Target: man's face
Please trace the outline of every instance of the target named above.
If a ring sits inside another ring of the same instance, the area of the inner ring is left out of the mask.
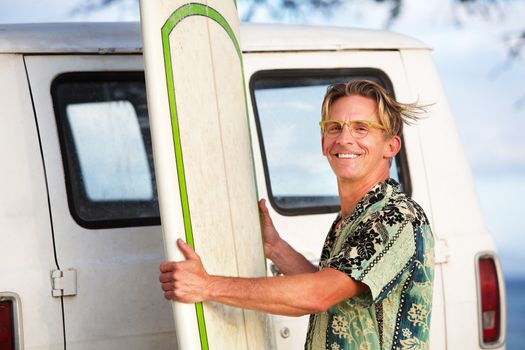
[[[361,183],[365,185],[370,182],[376,183],[385,179],[388,175],[390,160],[398,151],[400,147],[400,137],[385,137],[383,130],[376,128],[370,128],[367,135],[361,138],[356,138],[351,134],[349,126],[345,125],[340,133],[336,135],[325,134],[322,143],[323,154],[327,159],[339,182]],[[354,95],[339,98],[332,104],[329,119],[343,121],[368,120],[376,123],[380,123],[377,113],[376,102],[372,99],[360,96]]]

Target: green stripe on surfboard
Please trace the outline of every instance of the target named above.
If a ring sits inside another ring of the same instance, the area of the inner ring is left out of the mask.
[[[243,91],[246,117],[248,118],[248,110],[246,93],[244,89],[244,85],[245,81],[241,50],[234,33],[227,21],[219,12],[208,6],[197,3],[191,3],[182,6],[173,12],[161,29],[167,86],[173,139],[182,209],[186,241],[191,247],[195,249],[190,213],[181,143],[174,87],[173,74],[171,58],[171,50],[169,40],[169,35],[176,25],[186,18],[193,16],[203,16],[212,19],[217,23],[226,31],[234,46],[240,61],[243,84]],[[195,304],[201,347],[204,350],[209,350],[203,307],[201,302]]]

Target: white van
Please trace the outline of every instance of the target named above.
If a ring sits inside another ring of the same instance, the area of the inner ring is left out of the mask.
[[[0,25],[0,159],[2,166],[0,185],[0,349],[172,349],[176,347],[171,305],[163,298],[158,281],[158,265],[164,258],[150,138],[139,23]],[[366,77],[383,85],[403,102],[435,103],[425,119],[414,126],[406,127],[403,136],[404,147],[392,168],[392,174],[428,214],[436,239],[436,267],[430,343],[433,350],[505,349],[505,299],[502,275],[492,238],[487,232],[457,130],[428,47],[415,39],[387,32],[335,28],[268,25],[243,25],[240,31],[250,108],[250,119],[259,196],[269,198],[273,220],[284,238],[313,261],[318,259],[325,236],[338,210],[336,181],[321,154],[318,124],[322,97],[328,84]],[[306,318],[273,317],[277,349],[301,349],[305,340]],[[269,264],[268,274],[279,273]]]

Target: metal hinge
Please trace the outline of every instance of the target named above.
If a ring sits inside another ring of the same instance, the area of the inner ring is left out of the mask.
[[[437,239],[435,242],[435,250],[434,248],[435,256],[435,263],[438,264],[442,264],[448,262],[448,260],[450,253],[446,239]]]
[[[72,296],[77,294],[77,274],[75,269],[71,268],[65,270],[55,270],[51,271],[52,295],[53,297],[68,296]]]

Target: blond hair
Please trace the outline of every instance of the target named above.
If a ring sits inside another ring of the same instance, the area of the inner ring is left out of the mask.
[[[421,118],[421,114],[425,112],[428,106],[415,103],[406,104],[398,102],[382,87],[377,83],[367,80],[351,80],[345,84],[336,84],[329,86],[325,95],[322,106],[322,120],[326,120],[329,118],[331,106],[334,104],[336,100],[342,97],[356,95],[373,99],[377,104],[377,110],[380,123],[384,128],[387,134],[391,136],[401,135],[404,124],[412,124]]]

